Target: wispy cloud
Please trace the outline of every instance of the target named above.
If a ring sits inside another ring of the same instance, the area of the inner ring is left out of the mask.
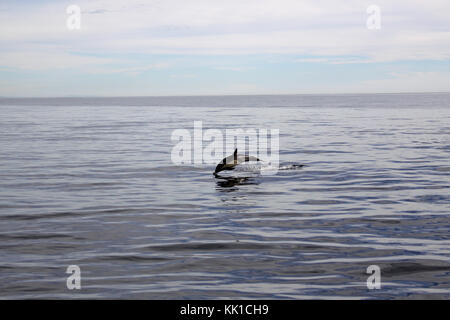
[[[424,5],[422,0],[377,0],[376,4],[381,8],[382,18],[381,30],[373,31],[366,28],[368,2],[357,0],[338,1],[334,0],[224,0],[155,0],[151,1],[135,0],[77,0],[72,2],[82,9],[81,30],[69,31],[66,27],[66,2],[54,1],[13,2],[0,4],[0,68],[22,71],[47,72],[54,70],[72,70],[89,75],[95,74],[112,76],[129,75],[137,76],[170,69],[165,77],[176,79],[173,75],[193,74],[204,79],[206,85],[212,82],[205,70],[202,75],[189,69],[193,58],[185,65],[174,61],[183,56],[198,57],[195,64],[211,71],[227,71],[238,74],[248,73],[253,75],[252,79],[261,79],[261,68],[268,69],[267,65],[243,61],[247,55],[269,56],[267,64],[275,57],[287,57],[291,64],[304,66],[339,65],[343,66],[424,61],[450,61],[450,22],[448,15],[450,4],[449,0],[430,0]],[[229,64],[214,63],[202,57],[229,56]],[[262,86],[246,82],[253,90]]]
[[[102,58],[72,54],[63,52],[47,52],[43,51],[31,52],[13,51],[11,52],[0,52],[0,66],[25,70],[41,70],[68,69],[72,69],[81,68],[89,66],[96,66],[109,64],[117,61],[111,58]]]
[[[216,66],[212,69],[223,71],[232,71],[239,72],[251,69],[252,68],[246,67],[228,66]]]
[[[353,91],[368,92],[385,92],[389,93],[400,92],[407,92],[411,93],[416,92],[442,92],[449,91],[450,74],[445,72],[406,72],[404,73],[393,73],[390,78],[385,79],[369,80],[361,82],[358,86],[358,88],[353,87]]]
[[[89,70],[90,73],[97,74],[115,74],[119,73],[121,74],[138,75],[151,70],[156,70],[169,68],[171,64],[162,62],[148,65],[144,64],[144,65],[125,67],[119,67],[116,65],[108,65],[101,67],[94,67]]]
[[[198,76],[194,74],[172,74],[171,73],[170,78],[183,79],[190,79],[195,78]]]
[[[102,52],[106,49],[124,52],[165,53],[176,54],[223,54],[294,53],[316,55],[350,55],[367,56],[372,61],[449,58],[450,54],[450,23],[445,13],[450,9],[450,2],[438,0],[428,1],[426,7],[418,0],[377,1],[382,10],[382,30],[374,32],[367,30],[365,22],[367,18],[366,5],[360,1],[350,0],[345,2],[326,0],[322,1],[274,0],[223,1],[203,0],[180,1],[176,0],[154,1],[121,0],[103,1],[82,1],[77,3],[86,14],[82,15],[82,31],[69,32],[65,27],[66,12],[63,5],[58,2],[37,8],[33,6],[28,9],[12,10],[0,15],[0,42],[10,41],[15,44],[52,41],[52,45],[70,46],[91,52]]]

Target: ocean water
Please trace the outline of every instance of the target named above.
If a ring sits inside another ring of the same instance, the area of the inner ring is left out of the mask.
[[[0,99],[0,298],[19,299],[108,299],[113,298],[130,299],[373,299],[450,298],[450,94],[381,94],[377,95],[325,95],[132,98]],[[193,130],[194,121],[202,121],[204,128],[276,128],[280,130],[280,164],[305,164],[302,168],[283,170],[272,176],[258,175],[236,179],[218,179],[213,176],[214,165],[178,166],[171,162],[171,134],[176,129]],[[68,265],[78,265],[81,270],[81,290],[69,290],[66,285]],[[372,265],[380,266],[381,288],[369,290],[367,268]]]

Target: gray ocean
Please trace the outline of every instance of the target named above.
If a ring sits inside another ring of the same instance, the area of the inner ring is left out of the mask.
[[[450,299],[450,94],[430,94],[322,95],[173,97],[0,99],[0,298],[5,299],[412,299]],[[171,152],[175,144],[170,137],[175,129],[193,130],[194,121],[202,121],[204,129],[263,128],[280,130],[280,164],[305,164],[296,170],[280,171],[274,176],[256,175],[241,179],[218,179],[213,176],[214,165],[178,166],[171,161]],[[68,290],[66,269],[75,264],[81,269],[81,289]],[[380,289],[369,289],[367,268],[373,265],[380,267]]]

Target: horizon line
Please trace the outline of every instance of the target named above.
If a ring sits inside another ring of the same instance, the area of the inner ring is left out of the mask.
[[[413,94],[450,94],[450,91],[435,91],[431,92],[423,91],[418,92],[368,92],[350,93],[352,92],[344,93],[282,93],[278,94],[274,93],[265,93],[243,94],[199,94],[161,95],[121,95],[115,96],[111,95],[104,96],[100,95],[96,96],[90,95],[79,95],[57,96],[0,96],[0,99],[50,99],[73,98],[160,98],[183,97],[220,97],[253,96],[290,96],[313,95],[330,95],[328,96],[337,95],[382,95]]]

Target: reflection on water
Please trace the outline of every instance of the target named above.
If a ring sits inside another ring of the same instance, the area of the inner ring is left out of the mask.
[[[215,174],[216,182],[218,191],[227,192],[234,191],[238,190],[237,186],[242,185],[255,185],[259,184],[258,180],[254,177],[230,177],[232,176],[226,177]]]
[[[214,173],[214,177],[216,178],[217,190],[220,191],[227,192],[239,190],[237,186],[242,185],[256,185],[260,184],[262,177],[275,175],[278,171],[297,170],[303,169],[304,165],[298,164],[282,164],[278,167],[276,172],[271,173],[265,175],[260,172],[261,168],[257,168],[252,171],[247,172],[243,171],[239,171],[236,175],[233,175],[234,171],[228,172],[224,174],[218,173]],[[274,168],[269,167],[270,171]]]
[[[450,239],[449,235],[450,189],[450,110],[448,93],[424,95],[377,95],[154,98],[36,100],[0,102],[1,113],[0,121],[0,298],[138,298],[142,299],[267,298],[277,299],[330,298],[450,298]],[[191,128],[198,119],[211,128],[280,128],[280,159],[284,168],[274,176],[243,173],[213,177],[214,166],[194,167],[173,165],[170,161],[172,129]],[[66,289],[67,265],[79,265],[82,273],[82,290],[75,292]],[[367,290],[367,267],[374,264],[381,267],[382,290]]]

